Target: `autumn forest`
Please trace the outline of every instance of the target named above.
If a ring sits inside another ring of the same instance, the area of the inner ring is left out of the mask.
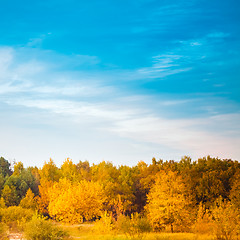
[[[159,232],[165,231],[172,232],[189,232],[209,234],[215,231],[218,239],[233,239],[239,233],[240,188],[240,162],[227,159],[221,159],[208,156],[194,161],[186,155],[179,161],[165,161],[153,158],[151,165],[141,161],[135,166],[115,166],[110,162],[104,162],[90,165],[88,161],[80,161],[76,164],[70,159],[66,159],[61,166],[57,167],[52,159],[45,163],[42,168],[32,167],[25,168],[21,162],[12,164],[1,156],[0,161],[0,214],[1,222],[9,225],[13,220],[14,211],[17,216],[25,217],[25,223],[35,214],[62,224],[70,224],[95,223],[96,227],[100,226],[101,231],[110,231],[122,222],[130,224],[136,231],[139,240],[141,233],[146,231]],[[130,239],[135,237],[134,233],[128,232],[130,228],[124,232]]]

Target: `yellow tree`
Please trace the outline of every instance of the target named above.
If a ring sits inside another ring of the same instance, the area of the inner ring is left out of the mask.
[[[41,185],[39,185],[39,196],[36,197],[37,203],[37,207],[39,212],[44,215],[47,216],[48,216],[49,212],[48,214],[49,197],[49,192],[53,184],[53,182],[47,181],[41,181]]]
[[[44,215],[48,215],[49,195],[49,191],[52,187],[55,182],[59,181],[60,176],[60,172],[58,168],[55,164],[51,158],[50,161],[47,163],[46,161],[42,168],[38,172],[40,176],[39,195],[37,199],[38,205],[38,211]]]
[[[37,202],[34,194],[30,188],[29,188],[26,194],[25,198],[22,199],[20,203],[20,205],[21,207],[35,210],[37,207]]]
[[[48,208],[50,216],[54,218],[59,221],[67,222],[72,223],[81,223],[84,219],[89,220],[93,218],[101,215],[101,212],[105,198],[102,186],[99,183],[95,182],[82,181],[78,183],[76,182],[73,183],[65,178],[64,179],[60,179],[60,181],[55,183],[49,192],[49,206]]]
[[[104,187],[104,191],[107,199],[106,198],[106,203],[105,210],[110,211],[115,211],[116,205],[118,205],[119,201],[119,194],[120,196],[119,189],[119,183],[118,179],[119,175],[119,172],[115,166],[110,162],[108,162],[102,161],[102,162],[96,165],[94,163],[92,167],[91,166],[92,181],[100,183]]]
[[[21,173],[24,169],[23,163],[21,162],[19,162],[14,165],[14,170],[13,174],[16,175],[20,175]]]
[[[71,181],[76,181],[81,177],[78,177],[78,173],[76,165],[73,163],[71,159],[67,158],[62,165],[60,169],[60,174],[62,178],[66,178],[70,180]]]
[[[39,170],[40,180],[41,181],[47,181],[54,182],[59,180],[60,176],[60,172],[58,168],[55,164],[53,160],[50,158],[49,162],[45,162],[42,168],[42,169]]]
[[[240,208],[240,173],[238,172],[237,172],[234,177],[232,187],[230,193],[230,197],[229,195],[232,204],[238,209],[239,212]]]
[[[189,203],[186,198],[186,188],[181,177],[175,172],[170,171],[166,172],[162,171],[156,176],[156,181],[149,193],[147,197],[147,203],[146,208],[148,215],[149,220],[152,226],[155,230],[159,230],[163,229],[167,226],[171,226],[171,231],[173,232],[175,226],[182,230],[187,222],[187,219],[189,219],[189,215],[187,209]]]
[[[6,208],[6,205],[3,197],[1,197],[0,200],[0,208]]]
[[[198,207],[198,209],[195,221],[194,226],[193,228],[196,233],[201,234],[208,234],[213,232],[213,227],[214,227],[212,218],[211,211],[209,211],[203,203],[200,203]]]

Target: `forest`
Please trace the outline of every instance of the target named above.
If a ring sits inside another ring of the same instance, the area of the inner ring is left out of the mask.
[[[140,160],[137,165],[132,167],[124,165],[115,166],[110,162],[103,161],[98,164],[91,164],[87,161],[80,161],[76,164],[68,157],[59,168],[52,159],[44,163],[43,168],[31,167],[25,168],[22,162],[11,163],[3,157],[0,158],[0,239],[8,239],[6,231],[18,230],[26,232],[26,239],[62,239],[72,237],[59,230],[55,230],[57,237],[34,237],[32,232],[25,226],[32,226],[38,222],[54,222],[56,226],[92,226],[91,231],[95,230],[95,234],[111,235],[110,239],[141,239],[146,238],[151,239],[149,233],[167,233],[171,234],[186,233],[214,237],[210,239],[237,239],[240,232],[239,220],[240,200],[240,162],[229,159],[221,159],[208,156],[194,161],[188,156],[184,156],[180,161],[169,160],[169,161],[153,158],[150,165]],[[159,235],[154,235],[156,239],[162,239]],[[110,234],[114,233],[115,238]],[[123,238],[118,238],[122,234]],[[169,237],[164,239],[173,239]]]

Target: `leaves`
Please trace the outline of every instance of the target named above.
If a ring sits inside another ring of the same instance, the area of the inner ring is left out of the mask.
[[[82,223],[83,219],[90,220],[101,215],[101,211],[105,200],[105,197],[102,186],[99,183],[93,182],[82,181],[78,183],[73,183],[65,178],[56,183],[55,183],[49,192],[49,206],[48,208],[50,216],[54,218],[59,221],[67,222],[72,223]]]
[[[177,173],[170,171],[166,172],[162,171],[157,175],[156,182],[150,191],[148,195],[148,203],[146,206],[147,211],[149,220],[155,230],[159,230],[163,229],[167,226],[171,226],[171,230],[173,231],[173,226],[181,226],[186,223],[189,218],[189,214],[187,210],[187,206],[189,203],[185,196],[186,196],[186,187],[181,177],[177,175]]]

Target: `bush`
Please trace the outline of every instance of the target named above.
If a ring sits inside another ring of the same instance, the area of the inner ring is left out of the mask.
[[[4,208],[0,208],[0,221],[6,224],[11,228],[9,229],[17,228],[21,227],[21,224],[31,220],[32,217],[34,213],[35,212],[29,209],[25,209],[21,207],[17,206],[10,206],[12,207]]]
[[[0,240],[3,240],[8,239],[7,236],[7,226],[5,224],[1,223],[0,224]]]
[[[213,218],[215,232],[214,232],[216,240],[230,240],[235,239],[235,238],[239,233],[239,214],[238,209],[237,209],[229,202],[225,201],[225,203],[221,198],[217,200],[216,199],[215,206],[212,210],[212,214]]]
[[[106,211],[101,217],[100,220],[97,220],[94,225],[93,230],[94,232],[104,234],[108,234],[112,233],[112,232],[114,229],[114,221],[112,217],[108,215]]]
[[[142,217],[137,213],[131,215],[131,218],[130,218],[126,216],[120,216],[117,223],[119,230],[120,230],[125,234],[128,239],[137,239],[139,240],[144,238],[145,234],[151,230],[150,224],[147,219],[148,218]]]
[[[201,203],[199,206],[199,207],[196,220],[194,225],[193,226],[193,231],[198,234],[210,234],[213,232],[214,228],[214,224],[212,218],[212,216],[208,209],[206,209],[204,205]]]
[[[66,239],[69,237],[67,233],[63,230],[49,221],[42,218],[40,218],[36,216],[34,216],[30,222],[26,223],[25,227],[24,228],[24,234],[26,239],[29,240],[57,240]]]

